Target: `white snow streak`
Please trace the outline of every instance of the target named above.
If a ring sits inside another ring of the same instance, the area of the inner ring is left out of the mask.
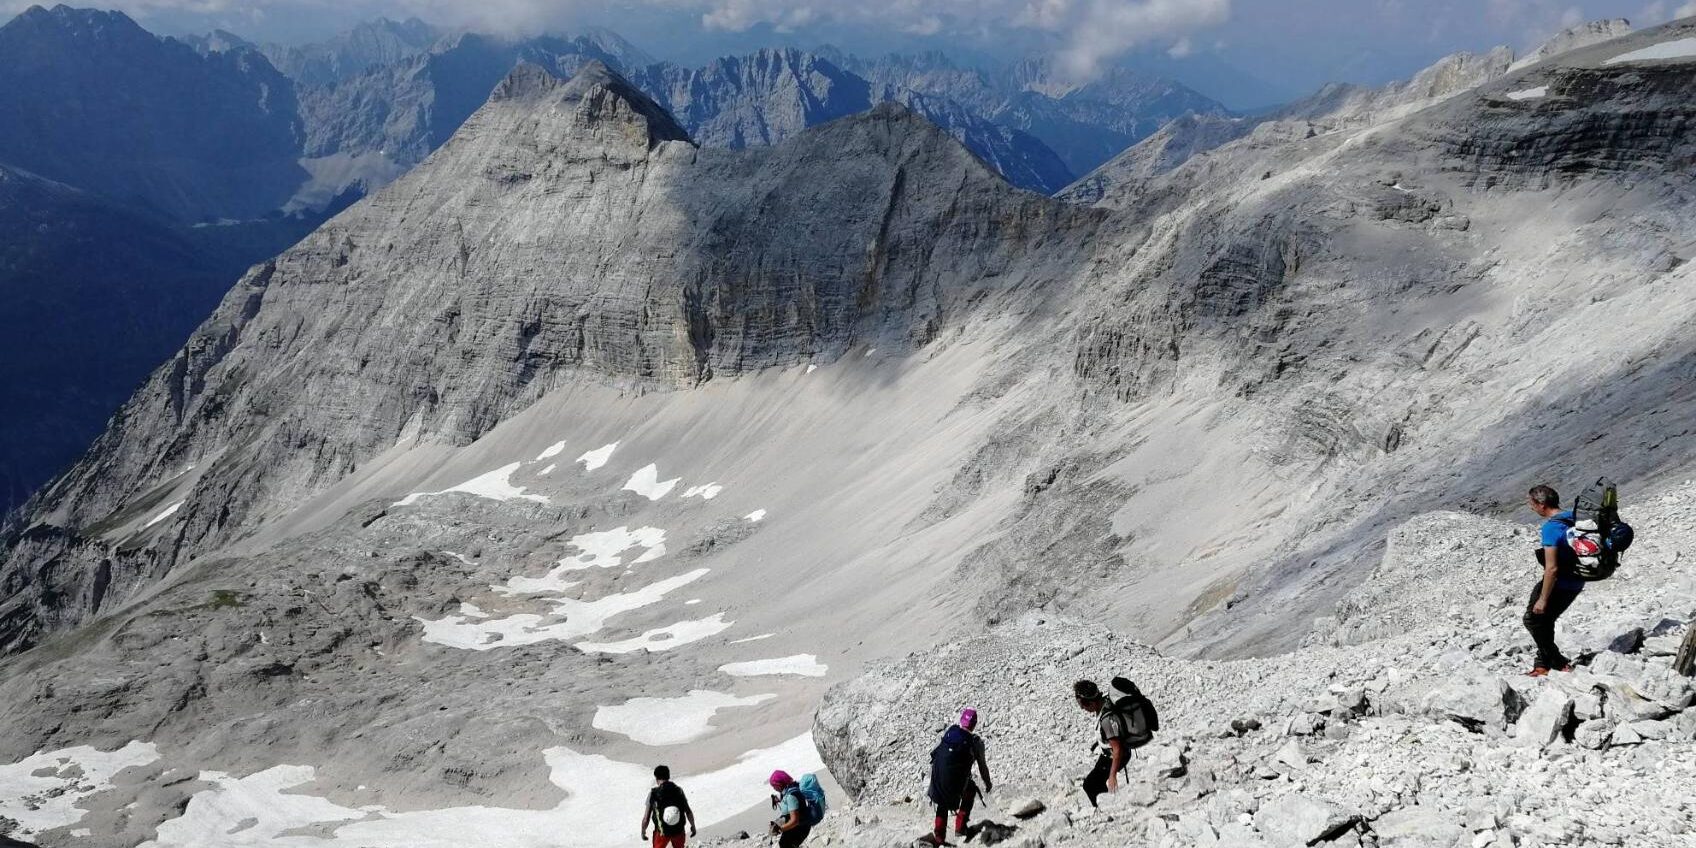
[[[708,484],[690,487],[686,490],[683,496],[684,498],[699,497],[706,500],[710,500],[714,498],[723,491],[724,486],[716,482]]]
[[[1548,86],[1545,85],[1536,87],[1510,92],[1505,95],[1508,99],[1516,101],[1522,101],[1545,98],[1548,94]]]
[[[630,592],[615,594],[589,601],[567,598],[550,598],[544,602],[552,608],[547,614],[523,613],[493,619],[481,608],[468,604],[461,604],[460,614],[433,620],[417,618],[424,626],[424,641],[455,648],[480,651],[533,644],[545,641],[578,639],[598,632],[615,616],[657,603],[669,593],[704,576],[710,569],[703,568],[656,582]],[[646,647],[662,650],[712,635],[701,627],[693,629],[673,624],[677,631],[662,635],[660,631],[652,631],[639,638],[647,640],[625,650],[617,650],[625,643],[608,643],[603,652],[622,653]]]
[[[619,444],[615,442],[597,449],[587,452],[578,457],[576,461],[585,464],[585,472],[595,471],[606,464]]]
[[[166,507],[143,524],[142,529],[147,529],[175,514],[184,505],[185,501],[179,501],[169,505]]]
[[[776,694],[760,694],[747,697],[737,697],[728,693],[705,690],[692,690],[686,696],[667,698],[637,697],[615,706],[599,706],[592,720],[593,728],[623,735],[640,744],[651,746],[677,745],[704,737],[712,730],[711,720],[716,712],[723,709],[754,706],[776,698]]]
[[[394,813],[380,806],[349,808],[298,791],[315,778],[311,766],[280,765],[241,779],[217,772],[202,772],[201,778],[217,786],[193,795],[182,816],[159,825],[157,841],[144,844],[145,848],[458,848],[468,845],[498,845],[504,848],[549,848],[560,845],[564,833],[574,848],[625,848],[635,827],[629,811],[630,798],[641,798],[652,783],[650,765],[623,762],[559,747],[543,751],[553,785],[565,790],[561,802],[549,810],[532,810],[474,806]],[[746,752],[737,762],[713,771],[675,778],[687,789],[700,826],[708,827],[767,801],[764,779],[776,767],[799,773],[824,767],[809,733],[769,748]],[[348,821],[321,836],[301,834],[301,830]],[[248,819],[252,826],[236,827]]]
[[[558,455],[565,449],[566,442],[562,440],[551,445],[542,451],[535,459],[538,461],[548,459]]]
[[[510,476],[520,468],[521,463],[514,462],[444,490],[433,492],[415,492],[394,503],[393,506],[407,506],[426,496],[463,493],[496,500],[526,500],[545,504],[550,501],[546,496],[526,493],[526,489],[511,483]]]
[[[730,628],[735,622],[724,620],[724,613],[718,613],[708,618],[679,622],[663,627],[649,630],[636,637],[612,642],[577,642],[574,646],[586,653],[604,653],[619,654],[632,653],[643,650],[656,651],[668,650],[713,636]]]
[[[19,829],[10,835],[24,838],[46,830],[65,827],[81,820],[86,812],[75,805],[89,795],[110,788],[115,775],[127,768],[148,765],[159,758],[155,744],[133,741],[111,752],[102,752],[90,746],[77,746],[35,754],[16,763],[0,766],[0,816],[17,821]],[[50,772],[39,777],[36,772]]]
[[[650,464],[636,471],[623,486],[621,490],[632,491],[652,501],[656,501],[662,498],[676,486],[681,478],[675,478],[664,481],[659,480],[656,464]]]
[[[800,654],[791,656],[726,664],[718,668],[722,672],[739,677],[778,675],[791,675],[811,677],[823,677],[827,671],[827,666],[818,662],[816,655],[810,654]]]
[[[1616,56],[1605,61],[1604,66],[1625,63],[1696,58],[1696,37],[1661,42],[1649,47]]]
[[[763,509],[758,509],[746,515],[745,519],[751,522],[760,522],[767,516],[767,510]]]

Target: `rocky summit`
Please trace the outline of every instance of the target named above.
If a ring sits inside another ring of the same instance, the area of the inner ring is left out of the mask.
[[[670,764],[711,844],[763,831],[771,770],[824,774],[834,807],[808,844],[907,845],[930,824],[920,801],[934,735],[960,706],[980,709],[997,787],[980,808],[984,845],[1689,845],[1696,741],[1690,679],[1674,670],[1696,611],[1687,565],[1696,401],[1689,121],[1696,22],[1630,33],[1603,27],[1519,65],[1503,54],[1456,64],[1329,121],[1286,115],[1190,148],[1175,128],[1126,180],[1100,178],[1068,202],[1015,188],[917,107],[891,101],[745,150],[702,146],[683,121],[605,63],[518,65],[424,162],[244,276],[182,348],[147,379],[76,466],[31,498],[0,537],[0,836],[36,845],[597,846],[629,843],[654,762]],[[1587,587],[1558,631],[1577,667],[1534,678],[1520,617],[1535,571],[1526,487],[1550,481],[1570,495],[1602,474],[1617,479],[1639,539],[1616,577]],[[1074,679],[1131,675],[1160,707],[1162,730],[1098,811],[1076,793],[1095,735],[1067,693]]]

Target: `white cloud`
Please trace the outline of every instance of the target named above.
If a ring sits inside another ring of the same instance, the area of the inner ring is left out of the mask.
[[[1190,38],[1186,37],[1180,39],[1170,47],[1167,51],[1168,56],[1175,59],[1180,59],[1190,57],[1194,52],[1194,44]]]
[[[1696,16],[1696,0],[1692,2],[1687,2],[1676,10],[1674,14],[1674,18],[1683,18]]]
[[[889,27],[902,32],[925,35],[975,32],[1007,25],[1044,34],[1056,41],[1057,67],[1074,81],[1083,81],[1098,74],[1106,62],[1132,49],[1165,41],[1174,42],[1176,53],[1187,55],[1193,48],[1187,37],[1194,32],[1223,24],[1230,18],[1232,0],[884,0],[880,2],[843,3],[838,0],[659,0],[675,8],[699,7],[702,25],[711,30],[744,31],[764,23],[783,31],[827,22]]]

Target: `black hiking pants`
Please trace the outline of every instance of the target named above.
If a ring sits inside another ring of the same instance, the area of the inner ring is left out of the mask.
[[[1097,798],[1108,791],[1107,781],[1112,772],[1112,755],[1108,752],[1101,752],[1093,768],[1085,778],[1082,787],[1092,806],[1097,806]]]
[[[1551,592],[1545,611],[1541,615],[1532,611],[1542,592],[1542,581],[1540,578],[1532,588],[1523,621],[1536,646],[1535,667],[1557,671],[1568,666],[1572,663],[1559,649],[1555,640],[1556,622],[1580,594],[1580,590],[1564,589],[1557,586]]]

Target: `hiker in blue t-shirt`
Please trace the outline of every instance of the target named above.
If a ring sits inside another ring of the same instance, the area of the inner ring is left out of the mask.
[[[805,799],[800,791],[799,783],[783,770],[775,770],[770,776],[768,784],[778,795],[772,798],[772,805],[777,814],[771,825],[771,834],[778,837],[778,848],[795,848],[803,843],[810,833],[811,825],[807,812]]]
[[[1543,574],[1531,593],[1523,621],[1536,646],[1536,660],[1529,676],[1545,676],[1552,670],[1571,671],[1571,661],[1560,651],[1555,641],[1556,622],[1583,590],[1584,582],[1571,573],[1575,555],[1568,543],[1566,534],[1574,519],[1573,512],[1560,510],[1560,495],[1549,485],[1536,485],[1528,491],[1528,504],[1544,520],[1540,529],[1540,541],[1536,553]]]

